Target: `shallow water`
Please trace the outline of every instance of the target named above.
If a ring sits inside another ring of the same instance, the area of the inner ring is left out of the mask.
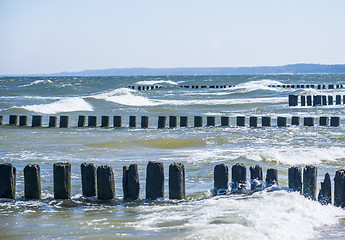
[[[306,94],[345,95],[345,89],[326,90],[269,88],[269,84],[345,84],[345,75],[267,75],[263,76],[200,76],[154,77],[36,77],[0,78],[0,115],[4,116],[3,122],[8,123],[9,114],[27,115],[30,124],[32,115],[43,115],[43,125],[47,127],[49,115],[70,115],[70,129],[0,126],[0,163],[11,162],[17,169],[17,201],[0,199],[0,238],[37,239],[45,238],[128,239],[270,239],[340,239],[345,233],[345,211],[331,206],[323,206],[296,193],[287,191],[287,169],[291,166],[304,166],[310,163],[318,166],[318,188],[325,173],[329,172],[332,180],[336,170],[345,167],[344,105],[312,107],[288,107],[288,94]],[[261,192],[212,197],[213,179],[213,167],[219,163],[226,163],[229,167],[239,162],[244,163],[247,167],[258,164],[263,167],[264,176],[268,168],[278,168],[279,186]],[[114,200],[106,202],[82,198],[80,168],[81,162],[91,162],[101,165],[110,165],[115,173],[116,196]],[[165,199],[154,201],[145,201],[145,189],[146,167],[148,161],[162,161],[165,167]],[[52,164],[61,161],[69,161],[72,165],[72,200],[64,201],[53,200]],[[276,127],[276,116],[301,116],[341,116],[341,127],[320,127],[316,119],[314,128],[301,126],[281,128]],[[23,201],[23,168],[32,162],[41,165],[42,201]],[[168,165],[174,162],[184,163],[186,170],[186,201],[170,201],[168,190]],[[140,200],[132,202],[123,202],[122,197],[122,166],[138,163],[140,182]],[[97,115],[99,124],[101,115],[122,116],[124,127],[120,129],[108,128],[76,128],[78,115]],[[235,116],[272,116],[272,127],[261,128],[236,127]],[[157,129],[157,117],[162,116],[189,116],[189,128]],[[193,128],[193,116],[203,116],[206,125],[206,116],[216,116],[216,126],[220,125],[220,116],[230,116],[230,127],[215,127]],[[137,116],[137,125],[140,126],[140,116],[149,116],[149,129],[128,129],[128,122],[131,115]],[[231,89],[180,89],[177,85],[218,85],[237,85]],[[166,88],[145,91],[129,90],[127,85],[160,84]]]

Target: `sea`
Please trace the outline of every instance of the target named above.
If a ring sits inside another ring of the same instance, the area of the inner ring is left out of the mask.
[[[288,95],[345,95],[345,89],[321,89],[313,88],[295,89],[269,86],[288,84],[345,84],[345,75],[322,74],[318,75],[283,74],[279,75],[198,76],[49,77],[0,77],[0,114],[3,118],[3,123],[0,127],[0,163],[11,163],[17,168],[16,200],[0,199],[0,239],[227,239],[345,239],[345,210],[331,205],[322,205],[288,189],[288,167],[314,165],[318,168],[318,190],[326,172],[330,174],[333,188],[335,171],[345,167],[345,105],[311,106],[288,107]],[[111,166],[115,175],[115,199],[108,201],[99,201],[95,198],[82,197],[80,164],[84,162]],[[243,193],[213,196],[213,167],[222,162],[228,166],[231,181],[231,166],[241,162],[247,166],[248,191]],[[53,200],[53,163],[68,162],[72,164],[72,198],[68,200]],[[149,161],[164,162],[165,188],[164,198],[145,200],[146,168]],[[185,164],[186,200],[169,200],[168,173],[169,165],[175,162]],[[40,201],[25,200],[23,168],[28,164],[39,164],[41,169],[42,197]],[[133,201],[123,201],[122,173],[123,165],[138,164],[140,184],[140,199]],[[251,193],[249,183],[249,166],[261,165],[265,177],[268,168],[278,169],[278,185]],[[97,116],[99,126],[102,116],[110,116],[110,127],[114,116],[122,116],[122,128],[77,127],[78,115]],[[188,127],[157,129],[158,116],[188,116]],[[41,115],[43,127],[35,128],[28,126],[8,126],[9,115],[27,115],[29,126],[33,115]],[[49,116],[69,116],[69,128],[47,128]],[[194,116],[202,116],[204,126],[208,116],[216,116],[216,126],[194,128]],[[319,116],[340,117],[340,127],[319,126]],[[272,127],[261,127],[262,116],[272,117]],[[236,116],[246,116],[246,127],[236,127]],[[303,126],[303,117],[315,117],[314,127]],[[146,130],[140,127],[141,116],[149,116],[149,126]],[[163,86],[159,88],[141,91],[127,86]],[[138,128],[128,128],[129,116],[136,116]],[[287,117],[287,127],[277,127],[277,117]],[[182,88],[179,86],[218,86],[233,86],[225,88]],[[230,125],[226,127],[219,126],[222,115],[230,118]],[[249,117],[258,117],[258,127],[248,127]],[[300,116],[301,126],[291,126],[291,116]]]

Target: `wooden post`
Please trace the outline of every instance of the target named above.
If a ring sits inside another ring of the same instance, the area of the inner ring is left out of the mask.
[[[27,116],[19,116],[19,126],[27,126]]]
[[[228,127],[229,125],[229,117],[223,117],[225,116],[221,117],[221,126],[224,127]]]
[[[245,126],[245,117],[243,116],[237,116],[236,121],[236,125],[239,126]]]
[[[130,116],[129,119],[129,127],[132,128],[136,128],[136,116]]]
[[[333,105],[333,96],[328,96],[328,105]]]
[[[296,95],[289,95],[289,106],[297,106],[298,100],[298,96]]]
[[[309,94],[307,97],[307,106],[312,106],[312,98]]]
[[[277,126],[280,127],[286,127],[287,125],[287,118],[285,117],[278,117],[277,120]]]
[[[164,129],[166,126],[166,116],[158,116],[158,129]]]
[[[35,164],[31,165],[31,163],[24,168],[24,198],[27,199],[40,199],[41,197],[41,186],[40,169],[39,165]]]
[[[149,122],[148,116],[141,116],[141,128],[145,129],[148,128],[148,120]]]
[[[291,125],[293,125],[298,126],[300,123],[300,117],[294,116],[293,116],[291,120]]]
[[[263,188],[262,181],[263,180],[262,169],[259,165],[254,165],[256,166],[250,166],[251,184],[251,190],[253,190]]]
[[[87,197],[91,197],[96,196],[97,188],[96,183],[96,179],[97,167],[95,164],[91,163],[82,163],[81,166],[82,189],[82,192],[83,196]]]
[[[85,125],[86,117],[82,115],[79,115],[78,120],[78,127],[84,127]]]
[[[114,128],[121,128],[122,124],[121,125],[122,119],[121,121],[121,116],[114,116],[113,119],[113,124]]]
[[[345,170],[343,169],[336,171],[336,173],[334,179],[335,184],[334,189],[334,205],[337,207],[345,208]]]
[[[232,187],[231,191],[233,192],[237,192],[241,190],[246,188],[246,166],[242,163],[238,163],[232,166]]]
[[[327,172],[325,175],[324,182],[321,182],[321,187],[320,191],[318,195],[318,202],[319,202],[323,205],[331,204],[332,203],[331,190],[331,183],[330,176]]]
[[[313,98],[313,106],[316,106],[321,105],[321,95],[314,95]]]
[[[6,198],[15,199],[16,185],[16,169],[12,164],[8,163],[3,163],[5,164],[0,164],[0,198]]]
[[[320,117],[319,124],[321,126],[328,126],[328,122],[329,118],[324,116],[322,117]]]
[[[0,125],[3,125],[3,116],[0,115]]]
[[[48,127],[55,128],[57,127],[57,117],[55,116],[50,116],[49,118],[49,122]]]
[[[258,126],[257,121],[258,123],[257,119],[259,118],[255,117],[250,117],[249,119],[250,125],[249,123],[250,127],[252,127],[256,128]]]
[[[338,127],[340,124],[340,117],[331,117],[330,126],[334,127]]]
[[[97,167],[97,198],[101,200],[109,200],[114,198],[115,196],[115,184],[114,175],[113,171],[111,167],[107,165],[102,165]]]
[[[9,118],[9,125],[17,126],[15,125],[17,125],[18,117],[17,115],[10,115]]]
[[[202,117],[200,116],[194,116],[194,127],[202,127]]]
[[[336,95],[336,105],[340,105],[341,103],[341,95]]]
[[[322,99],[322,105],[327,105],[327,96],[324,96],[323,94]]]
[[[266,180],[267,186],[269,187],[276,184],[277,186],[278,184],[278,173],[277,169],[267,169]]]
[[[216,126],[215,125],[215,117],[213,116],[207,116],[207,126],[212,127]]]
[[[69,124],[69,116],[60,116],[60,128],[68,128]]]
[[[304,196],[313,200],[316,200],[317,182],[317,168],[314,166],[306,166],[303,170],[303,194]]]
[[[37,115],[33,115],[32,118],[32,125],[30,126],[35,127],[42,127],[42,116]]]
[[[301,106],[305,106],[306,104],[306,98],[303,94],[301,97]]]
[[[106,128],[110,127],[109,126],[110,119],[109,116],[102,116],[101,119],[101,127]]]
[[[294,191],[298,191],[298,192],[302,193],[302,169],[299,167],[290,167],[288,170],[288,187]]]
[[[54,183],[54,198],[57,199],[70,199],[71,197],[71,164],[69,163],[65,163],[59,162],[61,163],[54,163],[53,167]]]
[[[262,117],[262,127],[270,127],[271,125],[271,117]]]
[[[93,128],[97,127],[97,117],[95,116],[88,116],[88,127],[93,127]]]
[[[132,164],[128,166],[130,167],[124,166],[123,169],[123,183],[122,181],[123,186],[124,200],[135,200],[139,198],[139,194],[140,186],[139,180],[138,169],[137,164]]]
[[[229,176],[228,166],[224,164],[217,164],[214,169],[214,194],[221,195],[219,194],[224,194],[228,191],[229,187],[228,183],[229,179],[228,174]]]
[[[176,128],[177,126],[177,117],[175,116],[169,116],[169,128]]]
[[[312,117],[304,117],[304,126],[314,126],[314,118]]]
[[[186,116],[181,116],[180,119],[180,127],[188,127],[188,117]]]
[[[162,162],[160,162],[150,161],[147,166],[146,185],[146,199],[156,199],[161,197],[162,199],[164,196],[164,167]]]
[[[183,164],[181,163],[174,163],[169,166],[169,199],[185,199],[185,168]]]

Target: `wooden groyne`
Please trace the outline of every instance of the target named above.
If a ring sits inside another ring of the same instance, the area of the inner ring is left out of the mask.
[[[288,99],[289,105],[290,106],[320,106],[339,105],[345,105],[345,95],[334,95],[336,96],[330,95],[289,95]]]
[[[343,89],[344,87],[344,85],[340,84],[303,84],[279,84],[277,85],[268,85],[268,87],[277,88],[297,89],[316,89],[320,90],[325,89]]]
[[[191,127],[197,128],[208,127],[249,127],[253,128],[262,127],[270,127],[274,126],[273,123],[278,127],[299,126],[299,125],[306,126],[329,126],[336,127],[340,126],[340,117],[336,116],[321,116],[317,118],[311,117],[305,117],[293,116],[290,118],[277,116],[279,117],[260,116],[262,117],[252,116],[248,117],[244,116],[235,116],[230,118],[229,116],[221,116],[218,120],[219,124],[216,124],[217,120],[216,116],[196,116],[192,117],[184,116],[157,116],[159,117],[154,117],[157,124],[155,128],[160,129],[173,129],[178,127],[182,128]],[[77,126],[73,127],[84,128],[84,127],[93,128],[99,127],[104,128],[136,128],[149,129],[149,116],[129,116],[128,125],[123,124],[123,116],[101,116],[100,124],[98,116],[87,116],[79,115],[77,122]],[[61,128],[66,128],[70,127],[69,122],[69,116],[60,116],[58,125],[58,116],[47,116],[48,120],[47,127],[52,128],[60,127]],[[9,115],[8,125],[13,126],[30,126],[28,123],[28,116]],[[32,118],[31,127],[43,127],[43,116],[34,115]],[[232,119],[236,123],[230,124],[230,119]],[[0,121],[0,125],[4,124]],[[112,125],[110,121],[112,118]]]
[[[298,167],[290,167],[288,170],[288,190],[300,192],[307,198],[318,201],[322,204],[330,204],[334,203],[335,206],[345,208],[345,170],[343,169],[336,171],[334,179],[334,198],[332,198],[331,180],[329,173],[326,173],[319,192],[317,190],[317,167],[313,166],[305,166],[304,168]],[[269,187],[278,185],[278,173],[277,169],[267,169],[266,178],[264,182],[263,178],[263,170],[261,166],[257,165],[250,167],[250,180],[247,179],[247,167],[242,163],[237,163],[231,167],[231,182],[229,182],[229,167],[222,163],[215,166],[213,175],[214,179],[213,195],[221,195],[235,193],[245,193],[259,191]],[[81,169],[81,191],[84,197],[94,197],[100,200],[110,200],[115,198],[115,188],[114,171],[110,166],[106,165],[98,166],[92,163],[82,163],[80,167]],[[161,162],[150,161],[147,165],[146,174],[146,199],[151,199],[164,198],[164,187],[165,183],[164,164]],[[53,190],[55,199],[71,199],[71,164],[65,162],[53,163]],[[174,163],[169,165],[169,199],[186,199],[185,176],[185,166],[181,163]],[[29,164],[24,169],[24,199],[37,200],[41,199],[41,184],[40,167],[36,164]],[[140,187],[138,169],[136,164],[123,167],[122,181],[123,195],[123,200],[137,200],[139,197]],[[16,199],[16,168],[10,163],[0,164],[0,198]]]

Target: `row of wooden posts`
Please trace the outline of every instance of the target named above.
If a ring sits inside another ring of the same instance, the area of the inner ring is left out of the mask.
[[[300,105],[301,106],[312,106],[331,105],[345,105],[345,95],[336,95],[335,98],[335,103],[334,100],[334,96],[330,95],[326,96],[327,95],[312,95],[314,96],[308,95],[300,95],[302,96],[294,95],[289,95],[289,106],[296,106]]]
[[[139,91],[143,90],[143,91],[147,90],[151,90],[156,89],[163,88],[163,86],[159,85],[145,86],[147,85],[143,86],[139,86],[131,85],[132,86],[128,86],[127,88],[135,90],[139,90]]]
[[[178,117],[174,116],[169,116],[168,121],[168,127],[167,124],[167,116],[158,116],[158,129],[171,128],[176,128],[178,125]],[[248,127],[259,127],[259,117],[253,116],[249,117],[241,116],[236,116],[236,126],[240,126],[242,127],[246,126],[246,119],[249,119]],[[203,124],[203,116],[194,116],[194,127],[216,127],[216,117],[212,116],[206,116],[206,125]],[[333,117],[321,116],[319,119],[319,126],[329,126],[338,127],[340,124],[340,117]],[[8,124],[12,126],[28,126],[28,117],[24,116],[10,115],[9,118]],[[31,127],[42,127],[42,121],[43,117],[40,115],[33,115]],[[59,128],[69,128],[69,116],[60,116]],[[97,116],[87,116],[88,122],[87,127],[91,127],[93,128],[98,127],[97,122]],[[284,127],[288,126],[288,117],[277,117],[276,121],[278,127]],[[272,127],[272,118],[263,116],[261,119],[261,127]],[[113,116],[113,128],[122,128],[122,116]],[[109,128],[110,126],[110,116],[101,116],[101,123],[100,127]],[[141,116],[140,127],[144,129],[149,128],[149,116]],[[220,127],[230,127],[230,117],[222,116],[220,119]],[[188,127],[188,116],[179,116],[179,127]],[[314,126],[314,117],[303,117],[303,126]],[[57,116],[49,116],[48,127],[57,128]],[[129,128],[137,128],[137,116],[129,116]],[[77,127],[86,127],[86,116],[79,115],[78,119],[78,123]],[[301,118],[297,116],[293,116],[291,119],[291,125],[298,126]],[[4,117],[0,116],[0,126]],[[18,122],[18,116],[19,118],[19,125]]]
[[[297,85],[291,84],[283,84],[279,85],[280,84],[276,85],[268,85],[268,87],[279,88],[283,88],[300,89],[310,88],[317,89],[343,89],[344,87],[344,85],[338,84],[331,84],[327,85],[317,84],[319,85],[313,84],[295,84]]]
[[[317,200],[323,204],[333,204],[339,207],[345,208],[345,170],[343,169],[336,171],[334,179],[334,200],[332,201],[330,174],[326,173],[319,192],[317,196],[317,167],[313,166],[307,166],[302,169],[301,167],[290,167],[288,170],[288,188],[293,191],[296,191],[313,200]],[[115,198],[115,186],[114,173],[111,167],[107,165],[97,166],[92,163],[81,163],[82,193],[84,197],[96,197],[100,200],[109,200]],[[223,164],[217,164],[214,168],[214,184],[213,195],[219,195],[233,193],[243,193],[249,185],[247,182],[247,170],[244,164],[238,163],[232,166],[232,180],[229,185],[229,170],[227,165]],[[158,162],[150,161],[147,166],[146,173],[146,199],[151,199],[164,198],[164,166],[162,162]],[[71,199],[71,163],[53,163],[53,171],[54,199]],[[174,163],[169,166],[169,199],[186,199],[185,176],[185,166],[181,163]],[[40,166],[36,164],[29,164],[24,169],[24,199],[41,199],[41,185]],[[139,197],[140,185],[139,181],[138,168],[136,164],[123,167],[123,174],[122,183],[124,200],[137,200]],[[15,199],[16,183],[16,168],[10,163],[0,164],[0,198],[6,198]],[[274,185],[278,185],[278,173],[277,169],[267,169],[266,179],[263,182],[263,173],[262,168],[258,165],[250,166],[250,187],[252,191],[257,191]]]
[[[200,85],[202,86],[196,85],[180,85],[179,88],[190,89],[223,89],[235,87],[234,85]],[[144,86],[140,85],[136,86],[137,85],[130,85],[132,86],[128,86],[127,88],[135,90],[143,91],[148,90],[152,90],[162,88],[164,88],[164,86],[158,85],[150,85]]]

